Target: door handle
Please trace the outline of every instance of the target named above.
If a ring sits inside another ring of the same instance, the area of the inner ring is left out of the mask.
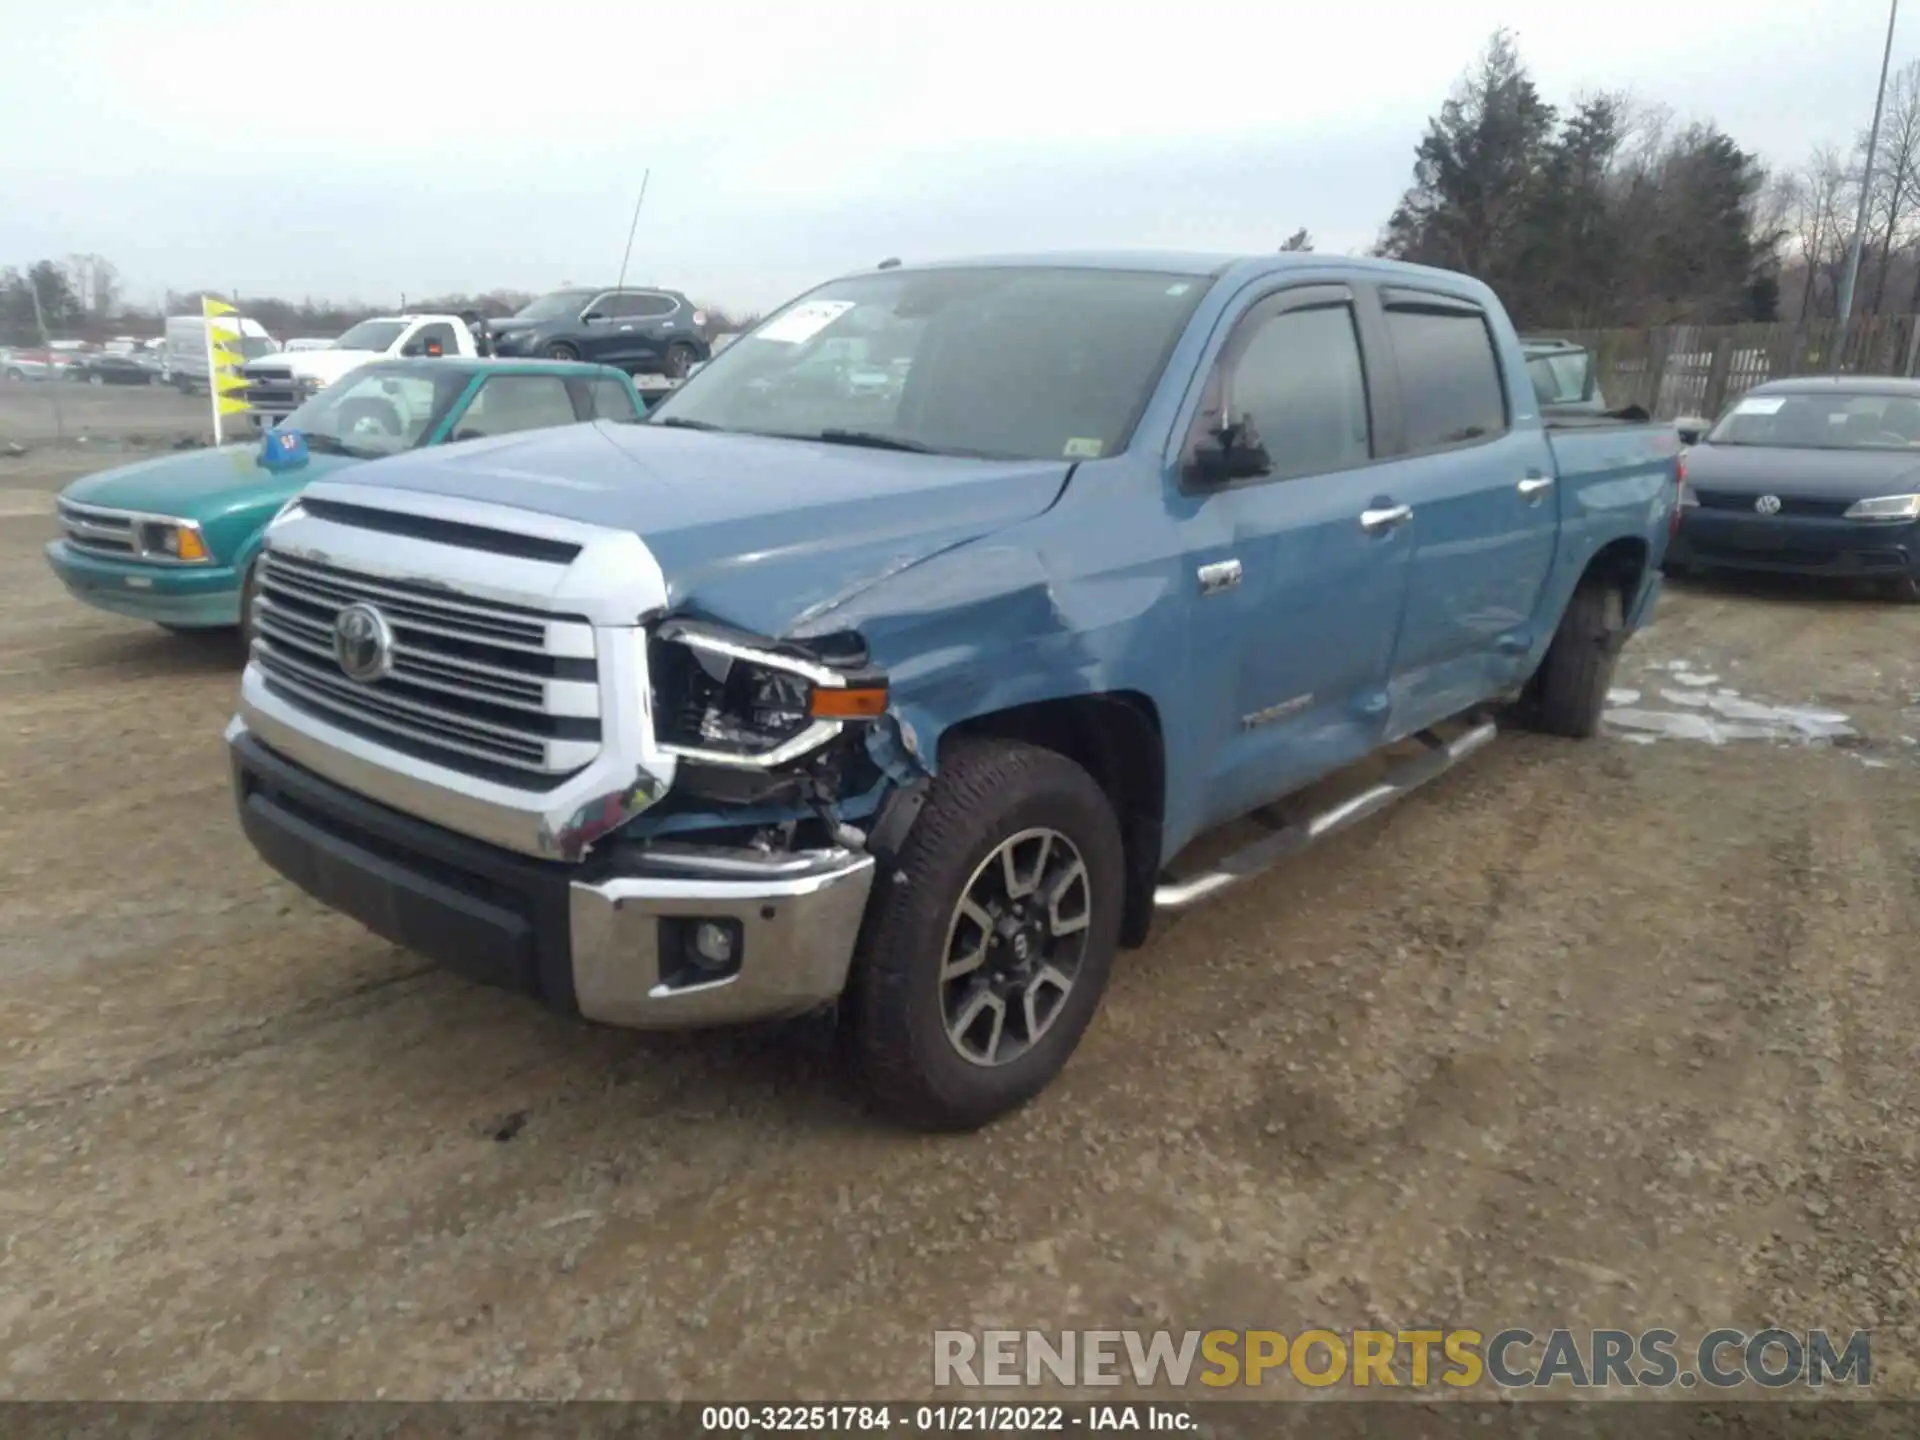
[[[1230,559],[1200,566],[1197,573],[1202,596],[1220,593],[1238,586],[1242,577],[1242,565],[1238,559]]]
[[[1403,504],[1380,508],[1370,508],[1360,513],[1360,525],[1366,532],[1377,534],[1397,528],[1412,518],[1412,507]]]
[[[1516,487],[1520,496],[1529,502],[1533,502],[1552,486],[1554,482],[1550,477],[1529,476],[1518,481]]]

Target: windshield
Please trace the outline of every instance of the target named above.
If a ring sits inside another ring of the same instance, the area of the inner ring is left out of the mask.
[[[1920,446],[1920,399],[1896,395],[1851,393],[1836,391],[1816,394],[1750,395],[1739,401],[1706,436],[1707,443],[1721,445],[1836,450],[1905,449]]]
[[[464,370],[434,366],[416,370],[386,365],[360,367],[299,406],[280,425],[305,432],[312,452],[339,454],[368,459],[391,455],[420,445],[472,377]]]
[[[544,321],[575,318],[584,307],[598,292],[590,290],[567,290],[540,297],[514,314],[511,319],[527,321]]]
[[[1088,459],[1123,450],[1173,347],[1210,282],[1205,277],[1151,272],[1029,267],[983,267],[871,274],[831,282],[785,308],[725,350],[648,414],[650,423],[995,458]]]
[[[369,320],[353,326],[334,342],[334,348],[384,352],[406,328],[405,321]]]

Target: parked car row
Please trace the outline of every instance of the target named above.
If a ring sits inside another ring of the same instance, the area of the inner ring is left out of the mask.
[[[1920,381],[1896,377],[1820,376],[1772,381],[1749,390],[1685,451],[1681,526],[1666,561],[1669,574],[1716,570],[1823,575],[1875,582],[1887,595],[1920,602]]]
[[[245,626],[258,581],[258,558],[264,530],[277,511],[308,483],[358,464],[410,450],[589,420],[634,421],[645,409],[629,377],[612,368],[533,361],[510,363],[407,360],[358,365],[323,393],[306,398],[263,443],[184,452],[99,472],[69,485],[57,502],[62,535],[45,552],[55,573],[73,596],[100,609],[178,630]]]
[[[16,382],[53,378],[59,373],[60,361],[50,352],[44,349],[0,347],[0,379]]]

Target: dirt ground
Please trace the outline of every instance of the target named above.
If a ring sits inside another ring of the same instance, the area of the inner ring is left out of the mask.
[[[877,1125],[840,1080],[816,1026],[664,1037],[595,1030],[439,973],[313,905],[258,864],[232,821],[220,732],[233,704],[236,655],[86,610],[59,591],[40,559],[54,489],[99,461],[68,446],[0,464],[0,1397],[912,1397],[930,1394],[933,1328],[1508,1326],[1873,1328],[1876,1392],[1919,1394],[1920,994],[1909,967],[1920,917],[1920,611],[1815,588],[1675,588],[1621,665],[1622,708],[1702,715],[1705,696],[1816,707],[1849,717],[1837,740],[1647,738],[1645,723],[1584,745],[1513,734],[1402,806],[1168,927],[1121,963],[1103,1011],[1064,1078],[1030,1109],[975,1137],[924,1139]]]
[[[63,442],[77,449],[95,447],[107,453],[106,464],[124,446],[169,441],[185,435],[210,440],[213,422],[208,398],[185,396],[169,386],[95,386],[65,380],[10,382],[0,378],[0,455],[10,454],[9,444],[45,452]],[[241,438],[246,416],[225,417],[225,438]]]

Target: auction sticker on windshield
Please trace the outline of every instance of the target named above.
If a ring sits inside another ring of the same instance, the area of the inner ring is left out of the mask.
[[[755,333],[754,338],[792,344],[805,343],[855,306],[852,301],[815,301],[799,304]]]
[[[1777,413],[1784,404],[1784,397],[1749,397],[1741,400],[1734,409],[1736,414],[1769,415]]]

